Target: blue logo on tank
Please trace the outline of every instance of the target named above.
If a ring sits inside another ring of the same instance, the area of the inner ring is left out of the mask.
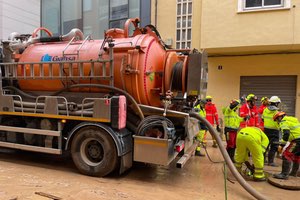
[[[52,56],[48,55],[50,54],[44,54],[46,55],[42,56],[41,61],[45,62],[49,62],[52,61]]]
[[[51,61],[55,62],[68,61],[75,61],[76,59],[76,57],[74,56],[50,56],[49,54],[45,54],[45,55],[41,57],[41,61],[44,62],[53,62]]]

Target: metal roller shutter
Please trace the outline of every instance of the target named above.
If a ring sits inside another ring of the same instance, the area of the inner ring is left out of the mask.
[[[241,76],[240,81],[240,96],[246,96],[251,93],[255,94],[258,97],[257,106],[260,106],[260,99],[264,96],[270,97],[275,95],[279,97],[282,102],[280,106],[281,110],[285,112],[289,115],[294,116],[295,114],[296,87],[297,76]]]

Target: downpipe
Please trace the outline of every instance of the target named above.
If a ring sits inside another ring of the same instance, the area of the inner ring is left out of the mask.
[[[204,118],[198,115],[200,114],[193,112],[192,112],[188,114],[190,115],[188,116],[193,117],[197,119],[203,123],[207,126],[209,131],[215,138],[223,157],[227,165],[231,172],[237,180],[242,187],[250,194],[254,197],[259,200],[268,200],[268,198],[260,193],[256,190],[247,182],[245,180],[237,170],[230,158],[225,148],[219,135],[210,123]]]

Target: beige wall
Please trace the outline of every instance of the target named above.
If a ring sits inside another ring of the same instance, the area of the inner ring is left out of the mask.
[[[296,117],[300,117],[300,97],[299,83],[300,67],[300,54],[279,54],[281,51],[300,51],[300,19],[300,0],[291,0],[291,8],[283,10],[276,10],[242,13],[238,13],[238,0],[225,1],[217,0],[193,0],[192,33],[192,48],[203,48],[207,50],[210,56],[216,54],[251,54],[251,56],[209,57],[209,67],[208,94],[213,96],[221,117],[221,108],[228,105],[231,99],[235,98],[239,98],[240,88],[240,76],[291,75],[297,75]],[[172,37],[175,46],[176,26],[176,0],[157,0],[157,28],[164,40]],[[156,0],[153,0],[151,10],[151,23],[155,25],[155,4]],[[254,55],[267,52],[278,53],[276,54]],[[223,69],[218,71],[218,65],[222,65]]]
[[[193,0],[192,21],[192,48],[200,49],[201,47],[201,31],[202,25],[201,25],[202,7],[202,0]]]
[[[282,50],[287,50],[300,49],[299,46],[291,44],[300,44],[300,23],[298,23],[300,19],[300,0],[291,0],[291,8],[283,10],[274,10],[243,13],[238,13],[238,0],[229,1],[211,0],[203,0],[202,19],[202,31],[201,36],[202,47],[208,49],[209,52],[214,53],[232,52],[251,51]],[[227,49],[233,47],[233,49]]]
[[[156,27],[164,41],[170,38],[174,39],[173,40],[173,47],[175,47],[176,27],[176,1],[172,0],[153,0],[151,2],[152,6],[151,11],[151,24],[155,25],[155,9],[157,9],[157,22]],[[157,7],[155,7],[155,2],[157,1]]]
[[[277,54],[275,55],[245,56],[227,57],[221,57],[209,58],[209,71],[208,90],[208,94],[213,96],[218,109],[220,115],[222,116],[221,112],[221,108],[228,105],[231,99],[239,98],[240,88],[240,76],[248,76],[293,75],[298,75],[297,82],[296,113],[296,117],[300,117],[300,99],[297,97],[300,96],[300,90],[299,92],[300,84],[299,78],[300,72],[299,68],[300,64],[300,54]],[[223,69],[218,71],[218,65],[222,65]]]

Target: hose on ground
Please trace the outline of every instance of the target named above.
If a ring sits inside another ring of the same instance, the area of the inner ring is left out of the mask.
[[[202,148],[203,147],[208,158],[210,162],[217,164],[219,163],[223,163],[225,161],[221,160],[223,161],[216,161],[212,160],[207,150],[206,146],[202,144]]]
[[[223,157],[224,157],[226,163],[231,172],[240,184],[246,191],[257,199],[260,200],[268,200],[268,198],[254,189],[250,184],[245,181],[245,180],[237,170],[234,165],[229,156],[224,146],[223,146],[221,138],[219,137],[216,131],[210,123],[204,118],[200,116],[199,115],[199,114],[195,112],[191,112],[190,114],[189,112],[190,117],[193,117],[197,119],[203,123],[208,127],[208,129],[210,132],[215,138]]]
[[[216,161],[212,160],[207,150],[206,146],[202,144],[203,147],[210,162],[214,163],[215,164],[223,163],[226,164],[226,162],[224,160],[220,161]],[[227,180],[233,184],[236,183],[234,181],[227,177],[226,176],[226,180]],[[225,176],[225,172],[226,173],[224,169],[223,168],[223,173]]]

